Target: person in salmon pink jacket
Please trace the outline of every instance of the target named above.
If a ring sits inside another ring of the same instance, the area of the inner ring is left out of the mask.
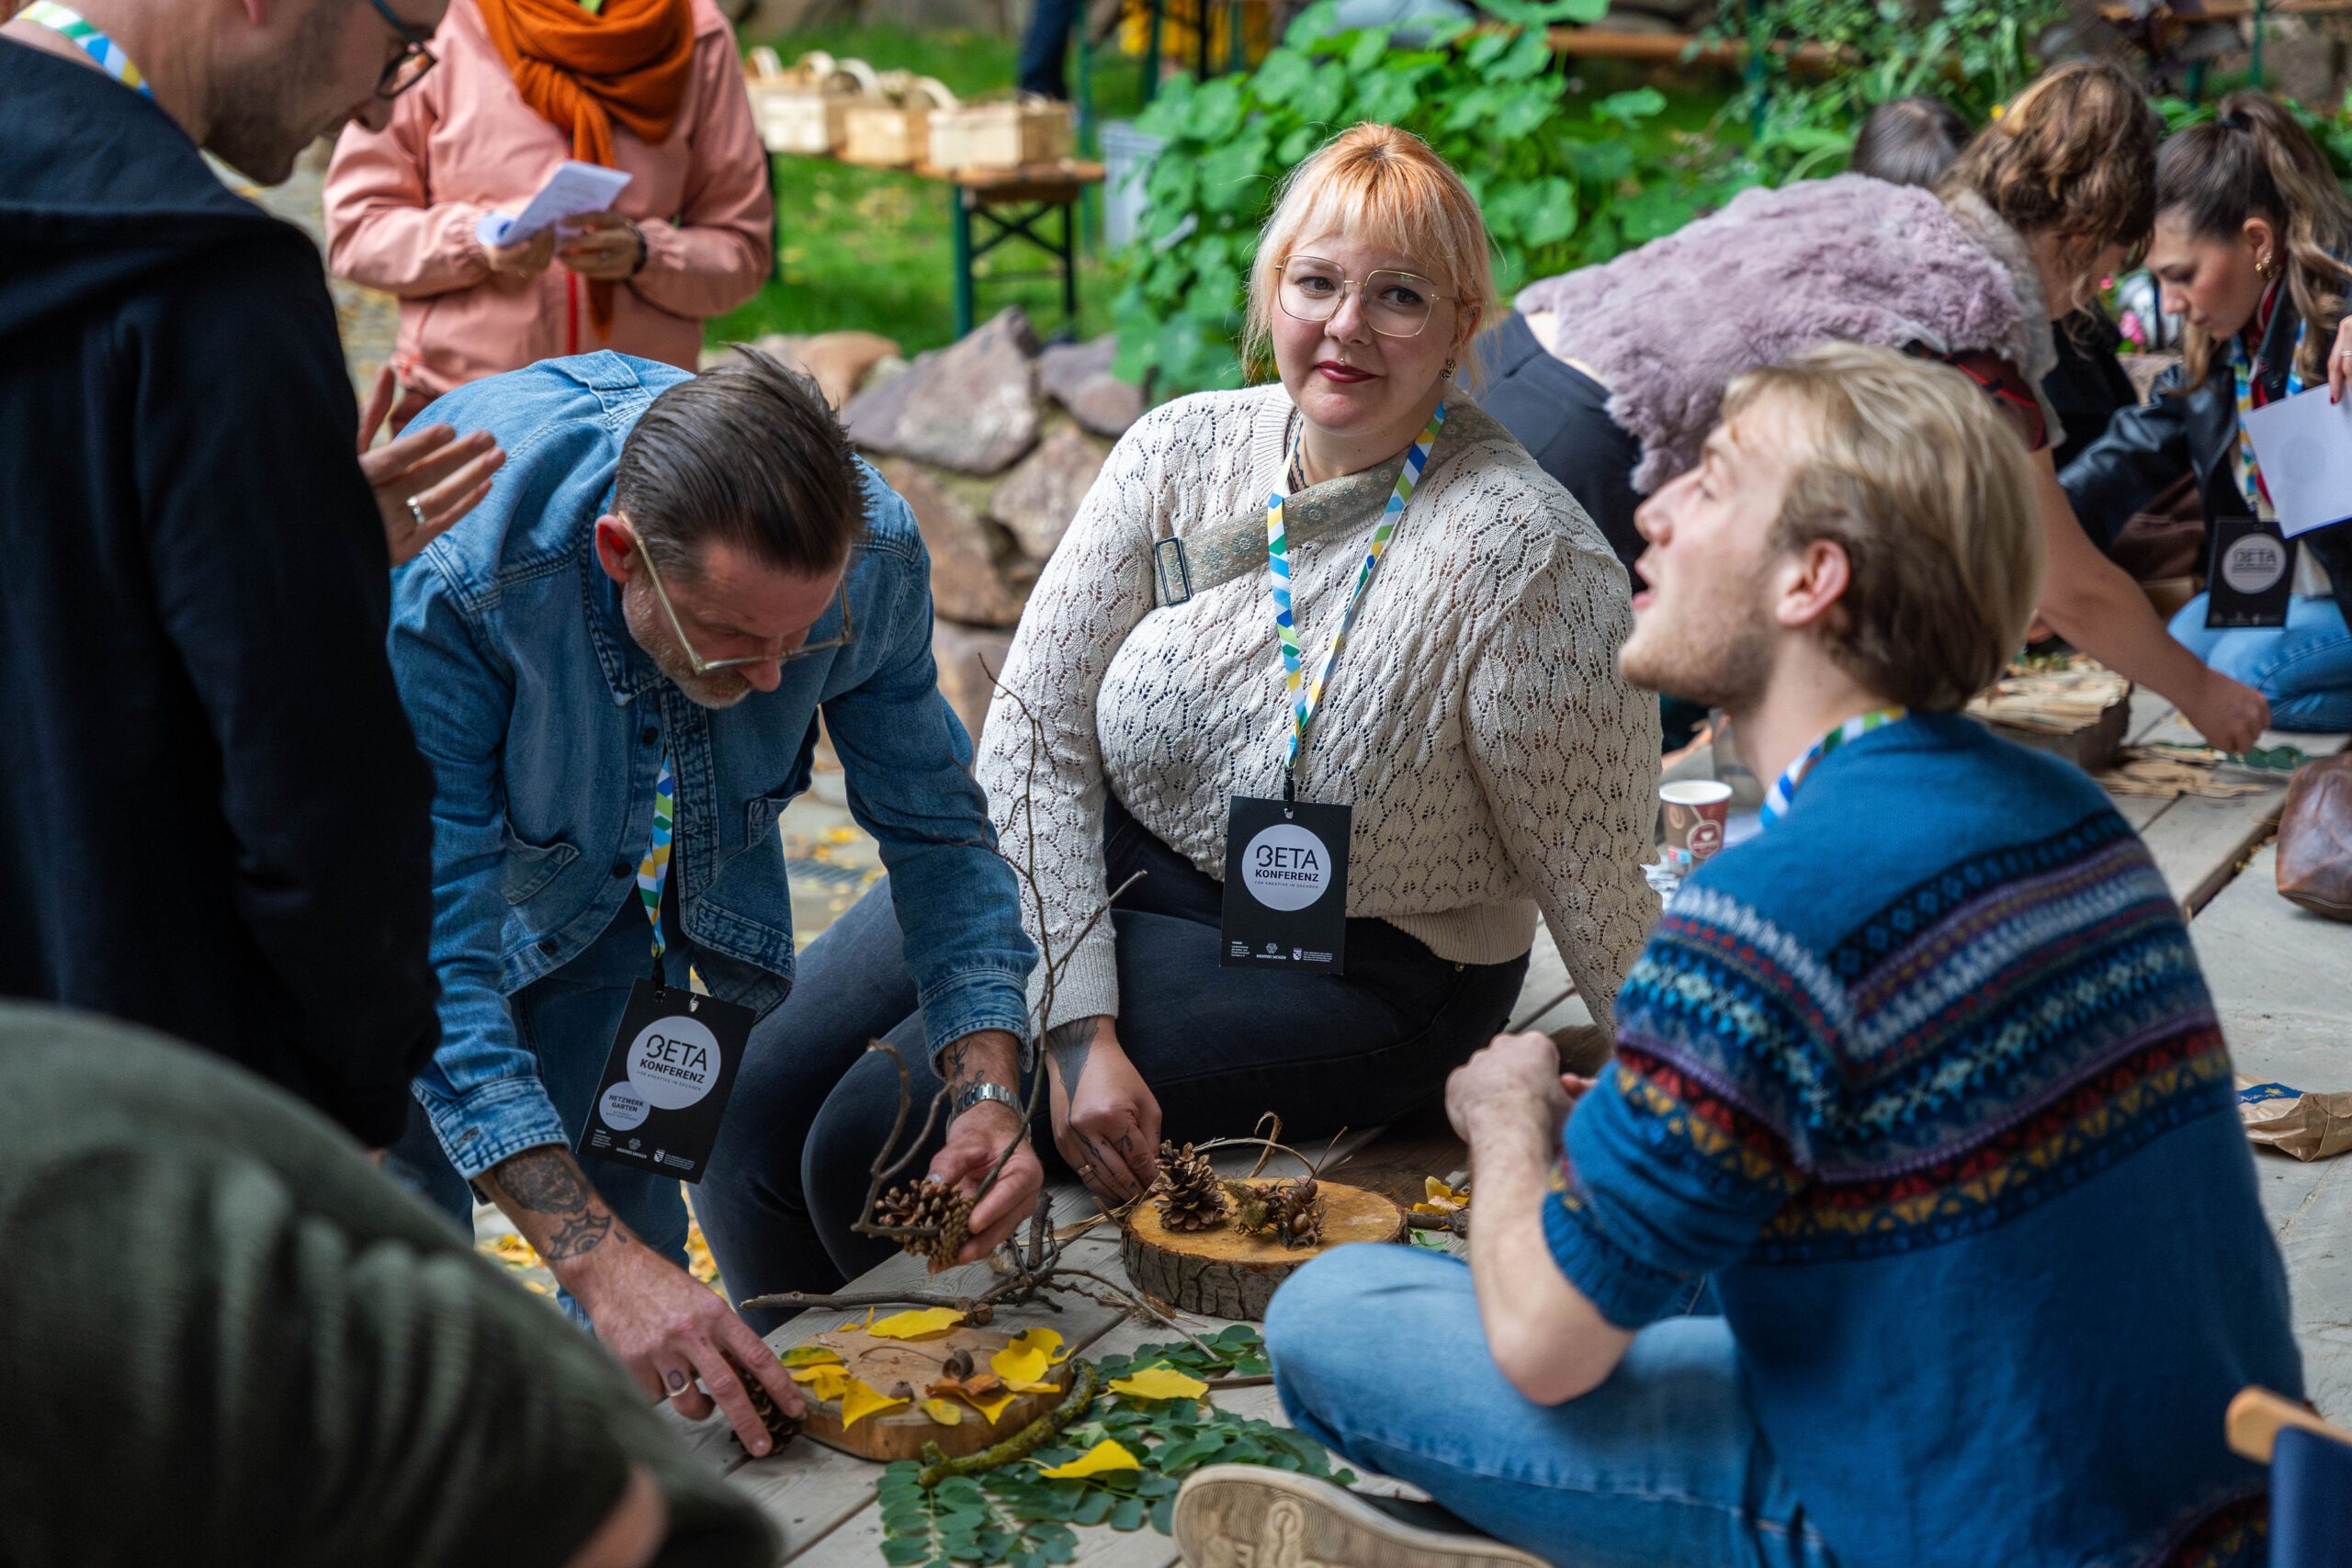
[[[325,187],[329,265],[337,275],[400,298],[398,429],[435,398],[468,381],[555,356],[609,349],[695,369],[706,320],[739,307],[755,293],[769,271],[775,221],[765,162],[730,27],[707,0],[454,0],[432,44],[441,65],[398,100],[389,127],[374,132],[356,123],[339,140]],[[511,247],[484,244],[475,231],[486,212],[515,213],[566,159],[618,168],[633,176],[610,211],[579,218]]]

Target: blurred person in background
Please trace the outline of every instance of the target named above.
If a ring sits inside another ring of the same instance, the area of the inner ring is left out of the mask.
[[[2113,531],[2183,472],[2194,470],[2209,532],[2221,518],[2276,517],[2240,413],[2325,383],[2337,400],[2352,381],[2352,319],[2345,309],[2352,251],[2352,208],[2320,149],[2280,103],[2256,92],[2224,98],[2215,121],[2186,129],[2165,141],[2158,159],[2155,227],[2147,259],[2167,308],[2186,319],[2185,363],[2159,378],[2151,401],[2128,411],[2060,477],[2076,511],[2094,532]],[[2325,732],[2352,728],[2352,641],[2335,584],[2352,571],[2352,524],[2340,523],[2300,535],[2295,583],[2284,626],[2208,629],[2208,595],[2193,597],[2171,621],[2171,635],[2210,666],[2253,685],[2272,704],[2278,728]]]
[[[302,147],[350,122],[379,125],[426,71],[443,0],[78,0],[81,9],[44,0],[0,28],[0,660],[13,676],[0,695],[0,994],[55,1001],[146,1023],[240,1062],[303,1097],[374,1147],[388,1145],[405,1123],[409,1082],[437,1040],[429,935],[429,784],[385,662],[390,561],[401,558],[481,499],[500,454],[487,435],[458,441],[443,426],[368,453],[316,250],[305,235],[225,188],[199,149],[262,185],[285,180]]]
[[[2102,434],[2116,413],[2140,400],[2131,378],[2117,357],[2123,336],[2097,302],[2089,302],[2052,323],[2055,366],[2041,378],[2041,391],[2064,428],[2064,436],[2052,446],[2052,461],[2062,469]],[[1848,171],[1899,185],[1932,186],[1955,160],[1973,134],[1963,118],[1942,99],[1921,96],[1891,100],[1873,107],[1859,130]]]
[[[766,153],[753,121],[732,29],[710,0],[453,0],[435,44],[440,67],[396,104],[388,125],[353,125],[339,141],[325,186],[329,264],[336,274],[401,299],[396,430],[435,397],[474,379],[548,358],[607,348],[694,370],[703,344],[703,321],[738,308],[755,294],[770,270],[774,226]],[[612,166],[632,176],[611,210],[567,221],[510,246],[485,243],[475,231],[488,212],[516,213],[566,160]]]

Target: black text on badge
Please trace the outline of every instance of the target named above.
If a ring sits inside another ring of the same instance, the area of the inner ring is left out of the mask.
[[[749,1010],[708,997],[639,981],[634,987],[578,1142],[578,1153],[660,1172],[688,1182],[699,1181],[717,1135],[755,1015]]]
[[[1230,805],[1219,962],[1227,967],[1275,968],[1305,973],[1344,974],[1346,861],[1351,812],[1347,806],[1236,797]]]

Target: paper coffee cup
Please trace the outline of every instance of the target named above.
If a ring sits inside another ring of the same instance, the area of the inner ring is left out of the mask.
[[[1668,852],[1695,863],[1708,860],[1724,846],[1725,823],[1733,792],[1730,784],[1712,780],[1688,780],[1661,784],[1658,794],[1664,806],[1665,842]]]

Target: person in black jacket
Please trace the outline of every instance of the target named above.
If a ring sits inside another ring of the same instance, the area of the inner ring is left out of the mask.
[[[356,411],[317,252],[304,235],[226,190],[198,153],[201,144],[262,182],[282,179],[312,137],[390,109],[378,94],[411,74],[445,0],[273,0],[242,6],[200,0],[82,0],[88,12],[35,3],[0,32],[0,995],[54,1000],[152,1025],[228,1056],[307,1099],[373,1148],[390,1145],[408,1119],[410,1080],[438,1041],[430,963],[430,786],[387,667],[388,524],[425,534],[481,491],[486,444],[404,445],[379,497],[355,455]]]
[[[2320,150],[2278,103],[2256,92],[2224,98],[2216,120],[2180,131],[2164,142],[2158,160],[2157,216],[2146,264],[2162,288],[2165,309],[2186,316],[2185,363],[2159,378],[2151,401],[2119,413],[2102,438],[2062,471],[2061,482],[2087,530],[2109,537],[2182,472],[2194,470],[2211,537],[2222,519],[2276,516],[2239,424],[2240,400],[2256,407],[2324,382],[2339,400],[2352,378],[2352,320],[2345,310],[2352,250],[2352,209]],[[2297,585],[2282,628],[2208,629],[2208,595],[2195,597],[2171,621],[2171,634],[2209,665],[2262,692],[2280,729],[2352,730],[2352,639],[2335,584],[2352,580],[2352,523],[2301,534]]]

